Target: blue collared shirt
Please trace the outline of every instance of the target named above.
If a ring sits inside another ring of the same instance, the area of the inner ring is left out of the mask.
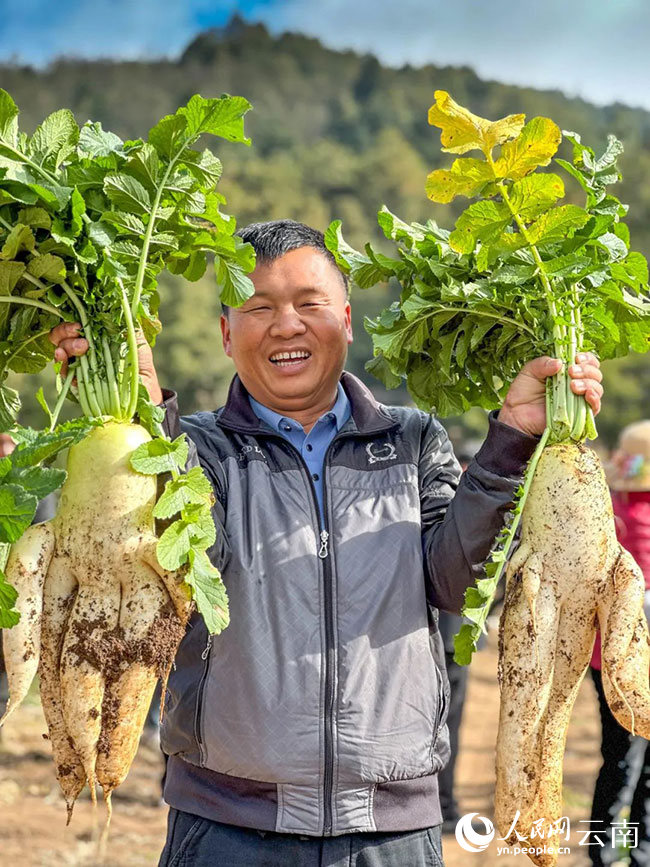
[[[307,434],[301,424],[292,418],[280,415],[257,401],[249,395],[250,404],[256,415],[273,429],[277,431],[296,447],[301,454],[307,466],[315,487],[320,512],[321,528],[324,524],[323,511],[323,476],[325,455],[329,445],[336,434],[350,417],[351,411],[349,401],[340,383],[337,388],[337,399],[331,410],[321,416]]]

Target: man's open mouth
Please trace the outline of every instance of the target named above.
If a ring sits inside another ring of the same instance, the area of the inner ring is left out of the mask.
[[[311,357],[311,353],[305,350],[299,350],[295,351],[274,353],[269,360],[275,365],[279,367],[286,367],[297,366]]]

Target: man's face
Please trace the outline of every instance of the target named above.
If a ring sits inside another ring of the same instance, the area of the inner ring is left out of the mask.
[[[271,263],[259,265],[251,275],[256,292],[241,308],[231,308],[228,316],[221,317],[224,350],[233,360],[237,371],[248,392],[262,404],[278,411],[302,410],[330,405],[346,359],[348,344],[352,342],[351,313],[340,274],[322,253],[310,246],[291,251]],[[278,357],[282,353],[300,353],[291,359]]]

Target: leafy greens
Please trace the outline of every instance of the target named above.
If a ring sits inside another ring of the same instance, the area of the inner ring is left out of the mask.
[[[137,351],[138,329],[152,345],[159,331],[157,278],[165,268],[193,282],[203,277],[211,256],[223,303],[237,307],[254,293],[248,274],[254,267],[254,250],[235,235],[236,221],[220,210],[226,199],[215,189],[223,171],[220,160],[208,149],[193,148],[201,136],[209,135],[248,145],[244,130],[244,116],[251,106],[243,97],[204,98],[198,95],[150,129],[147,139],[125,141],[90,120],[80,128],[66,108],[48,116],[30,137],[18,129],[18,108],[8,93],[0,89],[0,428],[19,440],[28,435],[15,426],[20,396],[6,385],[7,372],[35,373],[51,362],[54,348],[47,335],[60,321],[79,321],[90,350],[72,365],[64,381],[57,375],[59,397],[51,410],[40,393],[39,400],[49,418],[49,430],[40,436],[29,434],[33,442],[0,462],[0,544],[15,541],[32,520],[38,499],[61,484],[66,473],[40,464],[55,453],[47,450],[48,437],[63,444],[68,426],[56,426],[65,399],[77,400],[84,418],[77,423],[79,431],[109,420],[131,421],[136,415],[153,436],[162,437],[162,410],[152,405],[139,379]],[[203,599],[226,596],[218,572],[202,563],[188,583],[194,585],[200,611]],[[15,593],[0,572],[0,625],[12,625]],[[194,535],[188,544],[185,560],[200,561],[206,548]],[[183,475],[175,463],[173,484],[187,487],[200,470]],[[213,604],[205,614],[215,628],[221,628],[228,615],[217,621]],[[31,453],[30,463],[14,466],[13,460],[24,460]]]

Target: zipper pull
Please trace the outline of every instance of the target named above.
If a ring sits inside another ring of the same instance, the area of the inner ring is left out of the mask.
[[[321,545],[318,553],[319,559],[325,559],[328,555],[328,544],[329,534],[327,531],[321,531],[320,536]]]
[[[201,655],[201,659],[205,661],[209,655],[212,644],[213,636],[210,634],[205,648]]]

